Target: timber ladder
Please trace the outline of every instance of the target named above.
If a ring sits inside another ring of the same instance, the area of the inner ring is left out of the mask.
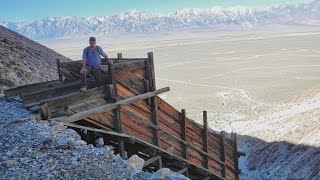
[[[117,58],[110,58],[115,62],[109,66],[104,58],[102,61],[102,83],[97,85],[92,78],[88,78],[88,91],[79,92],[81,82],[80,77],[81,61],[61,62],[57,59],[58,75],[59,79],[51,81],[22,86],[5,91],[5,97],[9,97],[20,95],[24,107],[39,111],[38,119],[49,119],[74,129],[80,133],[83,129],[88,130],[86,134],[81,138],[94,145],[97,136],[103,137],[105,144],[115,147],[115,153],[119,153],[124,159],[136,154],[145,160],[144,170],[153,172],[160,168],[165,167],[182,174],[192,179],[239,179],[238,159],[241,154],[237,149],[237,133],[231,133],[230,139],[224,131],[217,133],[208,127],[207,111],[203,111],[203,126],[188,118],[184,109],[180,111],[177,110],[157,95],[169,91],[169,87],[156,90],[153,53],[149,52],[147,58],[123,58],[120,52]]]

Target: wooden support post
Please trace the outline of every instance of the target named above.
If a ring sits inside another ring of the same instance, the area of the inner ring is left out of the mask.
[[[117,56],[117,61],[119,62],[122,58],[122,53],[118,53]]]
[[[150,87],[151,91],[154,91],[156,88],[155,77],[154,62],[153,56],[153,52],[149,52],[148,55],[148,57],[150,65],[150,77],[151,75],[150,84],[151,82]]]
[[[147,79],[149,83],[149,89],[146,90],[149,92],[154,91],[156,90],[154,74],[153,61],[153,54],[154,53],[150,52],[148,54],[148,61],[146,61],[146,65]],[[155,97],[151,97],[150,100],[152,102],[150,102],[152,114],[152,121],[155,126],[158,126],[158,107],[157,98]],[[159,139],[158,130],[156,129],[153,130],[154,136],[154,144],[158,146],[160,141]]]
[[[225,153],[225,147],[226,135],[225,131],[221,131],[221,143],[220,141],[221,149],[221,161],[224,163],[226,162]],[[222,170],[222,177],[225,178],[226,176],[226,165],[224,164]]]
[[[157,127],[158,127],[158,105],[156,97],[152,97],[151,100],[153,102],[151,102],[152,120],[153,124]],[[154,139],[154,144],[158,146],[160,142],[159,137],[158,129],[153,129]]]
[[[145,62],[147,63],[146,66],[147,78],[149,86],[147,86],[147,91],[154,91],[156,90],[155,79],[153,54],[154,53],[150,52],[148,54],[148,61]],[[153,97],[151,97],[150,102],[151,100],[151,104],[152,120],[153,124],[157,127],[158,127],[158,106],[157,97],[155,96]],[[154,140],[153,140],[155,145],[159,146],[160,140],[158,129],[153,129]],[[159,168],[163,167],[162,166],[162,158],[160,158],[158,164]]]
[[[59,80],[62,82],[63,80],[60,70],[60,59],[57,59],[57,68]]]
[[[187,141],[186,136],[186,113],[185,109],[182,109],[181,112],[181,121],[180,119],[181,125],[181,136],[182,140]],[[187,160],[188,160],[187,155],[187,145],[185,144],[181,145],[183,146],[183,158]]]
[[[114,95],[110,94],[112,96],[108,99],[110,99],[111,103],[116,103],[118,100],[118,95],[116,85],[115,73],[113,64],[111,64],[110,63],[108,73],[109,71],[109,81],[113,86],[113,92],[111,91],[113,94]],[[122,125],[121,120],[119,107],[118,107],[114,109],[113,110],[113,119],[114,125],[118,133],[122,133]],[[123,139],[119,138],[117,142],[118,144],[118,150],[122,158],[126,158],[125,151],[124,143]]]
[[[207,115],[207,111],[203,111],[203,147],[204,152],[208,153],[208,126]],[[208,170],[209,166],[209,159],[206,155],[205,157],[205,161],[204,159],[205,164],[205,168],[207,168]]]
[[[150,87],[151,81],[151,70],[150,63],[150,59],[148,59],[145,61],[146,71],[146,75],[145,79],[146,77],[145,86],[145,92],[150,92],[151,90],[151,85]],[[149,106],[151,103],[151,98],[147,99],[146,98],[146,102]]]
[[[240,171],[238,165],[238,160],[239,156],[238,154],[237,139],[237,133],[232,133],[232,137],[231,138],[233,142],[234,146],[234,156],[235,170],[237,171],[236,175],[236,179],[239,179],[239,175]]]

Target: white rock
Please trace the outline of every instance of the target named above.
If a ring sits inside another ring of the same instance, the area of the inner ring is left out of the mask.
[[[160,180],[164,180],[166,177],[171,175],[172,173],[172,171],[170,169],[166,168],[162,168],[160,169],[149,178],[150,180],[155,179]]]
[[[77,147],[86,146],[87,144],[85,141],[81,140],[75,140],[77,141],[73,141],[72,144],[72,145]]]
[[[104,146],[104,139],[101,137],[97,139],[96,142],[96,147],[98,147],[99,148]]]
[[[124,164],[126,168],[127,167],[130,170],[135,170],[133,169],[142,170],[143,166],[145,161],[141,158],[136,155],[132,155],[128,160],[126,160]]]

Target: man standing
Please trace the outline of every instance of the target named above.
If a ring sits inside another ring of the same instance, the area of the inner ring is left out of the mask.
[[[100,55],[106,58],[107,59],[109,64],[112,64],[112,61],[108,59],[108,57],[101,47],[97,46],[96,45],[96,38],[94,37],[90,37],[89,42],[90,46],[86,47],[83,51],[82,69],[80,70],[82,82],[80,91],[86,91],[87,89],[87,82],[86,75],[88,74],[92,74],[97,84],[100,84],[101,78],[101,59]]]

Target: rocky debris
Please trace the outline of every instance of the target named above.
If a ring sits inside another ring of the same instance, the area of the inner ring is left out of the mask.
[[[104,145],[104,141],[102,137],[101,137],[97,139],[96,142],[96,147],[103,147]]]
[[[70,61],[71,60],[56,52],[17,33],[0,26],[0,94],[5,89],[17,86],[33,83],[51,80],[58,79],[56,63],[56,59],[60,59],[61,62]]]
[[[128,160],[123,160],[119,155],[115,155],[112,147],[106,146],[99,139],[97,140],[100,147],[96,147],[83,141],[74,129],[67,129],[66,127],[52,124],[48,121],[38,121],[34,120],[26,121],[17,121],[18,119],[30,116],[30,113],[22,108],[20,102],[6,102],[0,95],[0,137],[1,141],[0,146],[0,179],[94,179],[112,179],[116,180],[131,179],[169,179],[167,180],[180,179],[189,179],[182,175],[175,173],[170,170],[165,168],[161,169],[154,174],[142,171],[144,160],[135,155],[131,156]]]

